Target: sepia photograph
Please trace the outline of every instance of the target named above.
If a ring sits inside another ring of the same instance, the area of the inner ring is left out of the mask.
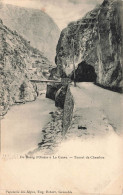
[[[0,119],[0,195],[60,195],[123,195],[123,68],[122,64],[123,60],[123,0],[0,0]]]

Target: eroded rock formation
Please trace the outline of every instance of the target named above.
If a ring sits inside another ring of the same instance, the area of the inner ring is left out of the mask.
[[[23,38],[23,37],[12,31],[5,26],[3,24],[2,20],[0,20],[0,79],[1,85],[0,85],[1,107],[1,113],[2,115],[6,113],[10,105],[21,102],[31,101],[35,100],[35,99],[37,95],[37,89],[35,85],[30,82],[30,79],[33,78],[39,79],[44,78],[43,74],[43,70],[44,68],[48,70],[51,65],[51,64],[45,56],[38,50],[31,47],[30,43]]]
[[[73,70],[73,59],[76,67],[81,63],[85,62],[87,64],[91,65],[94,69],[97,76],[96,82],[105,87],[113,88],[117,88],[121,87],[122,83],[122,24],[122,1],[116,0],[104,0],[103,5],[98,6],[93,10],[88,13],[81,19],[75,22],[71,22],[61,33],[60,38],[58,42],[57,49],[56,61],[58,72],[62,75],[63,70],[69,76]],[[73,58],[74,55],[74,60]]]
[[[55,99],[55,106],[59,107],[63,109],[64,108],[64,104],[67,90],[67,86],[63,86],[56,92]]]

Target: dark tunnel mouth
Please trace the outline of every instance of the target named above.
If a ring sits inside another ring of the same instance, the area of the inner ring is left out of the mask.
[[[97,73],[96,75],[95,70],[93,66],[84,61],[83,60],[80,64],[79,62],[77,69],[75,71],[75,79],[74,78],[74,71],[72,71],[71,80],[74,80],[77,82],[96,82],[97,77]]]

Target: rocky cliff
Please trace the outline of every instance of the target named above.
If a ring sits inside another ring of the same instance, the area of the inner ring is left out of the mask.
[[[31,45],[36,48],[43,52],[48,58],[49,59],[53,62],[56,54],[56,46],[60,35],[60,31],[58,27],[52,19],[44,12],[40,10],[33,9],[15,6],[13,5],[1,4],[0,9],[0,17],[3,21],[5,25],[11,29],[11,30],[16,31],[23,36],[26,40],[30,41]]]
[[[5,26],[3,24],[2,20],[0,20],[0,79],[1,77],[0,82],[1,83],[0,87],[1,107],[1,113],[2,115],[6,113],[10,105],[21,102],[29,101],[33,101],[36,97],[37,95],[37,91],[36,86],[29,81],[32,78],[40,79],[44,77],[46,70],[48,71],[51,65],[51,64],[45,56],[39,51],[38,50],[31,47],[30,43],[23,38],[23,37],[12,31]]]
[[[76,69],[79,63],[79,70],[80,68],[80,64],[86,64],[88,67],[91,66],[94,68],[96,76],[96,83],[97,83],[105,87],[115,88],[116,87],[121,87],[122,73],[122,18],[121,14],[122,10],[122,1],[116,0],[104,0],[104,2],[93,10],[88,13],[81,19],[75,22],[71,22],[61,33],[60,38],[58,42],[56,59],[55,60],[57,65],[57,69],[62,78],[63,70],[67,75],[71,76],[73,69],[73,61],[75,64]],[[79,78],[83,76],[84,75],[79,75]]]

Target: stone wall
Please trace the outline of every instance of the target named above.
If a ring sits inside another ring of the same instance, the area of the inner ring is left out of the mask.
[[[61,129],[62,127],[62,132],[63,136],[65,135],[70,125],[72,120],[74,104],[74,100],[70,90],[70,83],[68,84],[69,83],[65,84],[67,83],[64,83],[60,84],[53,84],[47,85],[47,88],[46,97],[51,99],[54,100],[55,100],[55,106],[59,108],[62,108],[63,110],[62,125]]]
[[[74,100],[70,90],[70,85],[68,85],[66,95],[64,104],[63,117],[63,127],[62,132],[63,130],[63,136],[65,135],[69,127],[70,127],[73,115],[74,104]]]
[[[55,99],[55,105],[56,107],[60,107],[60,108],[64,109],[65,100],[67,91],[67,86],[63,85],[65,86],[63,86],[56,92]]]
[[[64,87],[66,93],[65,98],[64,105],[64,109],[61,109],[60,105],[55,112],[51,112],[48,114],[51,114],[51,120],[47,125],[43,127],[42,132],[42,137],[41,142],[37,145],[39,146],[38,150],[40,150],[45,154],[50,154],[54,153],[57,149],[58,145],[61,143],[64,138],[65,135],[71,124],[72,119],[73,115],[74,102],[73,97],[70,90],[70,86],[68,84],[68,86],[62,86],[62,88]],[[68,89],[66,91],[65,87]]]

